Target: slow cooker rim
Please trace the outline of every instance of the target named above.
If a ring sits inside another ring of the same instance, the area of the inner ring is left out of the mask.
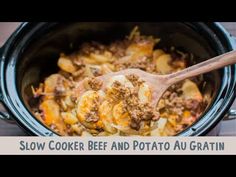
[[[230,80],[231,86],[231,91],[228,91],[226,96],[225,94],[225,98],[221,104],[222,109],[215,116],[214,121],[211,121],[210,124],[206,124],[198,129],[193,128],[195,124],[198,124],[205,115],[202,115],[198,121],[197,121],[191,126],[187,128],[183,131],[177,134],[176,136],[184,136],[188,135],[189,130],[193,129],[193,134],[190,135],[194,136],[205,135],[221,121],[224,117],[224,116],[227,112],[235,100],[236,92],[234,91],[236,87],[236,65],[232,65],[224,68],[224,72],[223,79],[225,78],[229,80]],[[212,25],[213,26],[209,29],[214,32],[214,35],[218,36],[217,33],[221,33],[221,34],[224,38],[224,39],[230,47],[230,49],[225,49],[226,52],[232,50],[236,49],[236,42],[232,38],[228,31],[218,22],[213,22],[215,23],[208,23],[208,25]],[[226,73],[230,77],[233,70],[234,71],[234,75],[233,80],[230,79],[226,77]],[[217,98],[214,99],[213,102],[216,102]],[[217,97],[220,98],[220,96]]]
[[[5,61],[12,47],[14,48],[15,43],[18,40],[27,33],[27,28],[30,28],[30,26],[34,26],[34,23],[25,22],[21,24],[9,38],[1,49],[2,49],[2,57],[0,69],[0,75],[5,78],[0,80],[0,87],[2,96],[1,99],[0,99],[5,106],[11,116],[12,116],[19,126],[23,128],[30,135],[51,136],[58,136],[58,135],[45,126],[35,118],[34,119],[33,121],[29,123],[19,111],[21,110],[17,109],[15,104],[11,97],[9,97],[9,93],[7,93],[6,83],[7,81],[5,73],[6,65]],[[16,102],[21,103],[22,101],[20,100],[18,95],[15,96],[19,100],[15,100]],[[21,108],[27,111],[28,112],[26,108],[21,106]],[[35,128],[35,122],[39,127]],[[30,112],[30,116],[32,116],[31,114]]]
[[[3,101],[10,110],[10,112],[14,114],[14,117],[16,117],[16,121],[22,126],[25,128],[30,130],[33,134],[40,135],[55,136],[53,135],[59,136],[41,123],[39,124],[48,130],[49,132],[45,134],[40,131],[33,126],[28,126],[30,125],[25,122],[27,121],[21,118],[23,117],[19,111],[15,106],[14,102],[11,97],[9,97],[8,93],[4,91],[6,91],[6,83],[3,81],[6,79],[1,79],[1,88],[3,96]],[[27,32],[26,27],[34,26],[34,24],[28,23],[23,23],[9,39],[6,43],[3,49],[4,57],[8,53],[14,42],[18,38],[22,35],[21,33]],[[5,60],[4,58],[1,62],[1,76],[5,76],[4,70],[5,68]],[[233,95],[228,99],[228,105],[227,103],[223,110],[226,111],[228,106],[232,105],[229,102],[233,102]],[[188,130],[188,129],[187,129],[179,134],[177,135],[181,136],[184,136]],[[221,119],[217,118],[218,119],[214,121],[214,124],[218,123]],[[204,132],[199,132],[199,134],[194,134],[196,135],[203,134],[208,130],[204,130]],[[32,116],[35,121],[37,121],[34,116],[30,113],[29,115]],[[22,102],[17,94],[17,98],[20,100],[20,104]],[[225,68],[229,70],[233,69],[230,67]],[[29,112],[27,108],[23,107],[27,112]],[[216,23],[215,23],[216,26],[221,25]],[[232,86],[235,88],[235,85]],[[20,116],[20,118],[17,117]],[[232,87],[231,90],[233,89]],[[190,129],[191,127],[188,128]]]

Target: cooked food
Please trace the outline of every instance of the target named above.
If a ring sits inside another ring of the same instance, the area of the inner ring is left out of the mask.
[[[141,136],[173,136],[190,126],[198,119],[204,110],[206,105],[199,87],[199,80],[195,79],[190,80],[188,79],[170,87],[164,94],[157,105],[153,106],[151,103],[152,95],[152,88],[134,73],[129,75],[120,75],[112,77],[107,83],[103,83],[97,76],[130,68],[137,68],[153,74],[169,74],[186,68],[192,56],[192,54],[177,50],[173,46],[169,49],[163,48],[158,48],[159,39],[157,39],[152,36],[142,36],[136,26],[128,37],[122,40],[116,41],[106,45],[96,42],[91,42],[82,44],[79,50],[69,55],[62,53],[58,60],[58,65],[59,71],[49,76],[35,88],[32,85],[32,90],[33,94],[39,101],[34,113],[39,120],[54,131],[61,135],[72,136],[132,136],[136,135]],[[85,78],[84,87],[87,90],[81,95],[77,83]]]

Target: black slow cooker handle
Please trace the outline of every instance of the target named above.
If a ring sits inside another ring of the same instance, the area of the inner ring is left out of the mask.
[[[225,121],[230,120],[236,119],[236,110],[234,109],[230,109],[226,115],[225,116],[223,120]]]
[[[13,120],[9,117],[11,116],[6,112],[4,112],[0,111],[0,119],[5,120]]]
[[[1,109],[0,112],[0,119],[4,120],[11,121],[13,120],[8,112],[4,111]],[[3,97],[1,91],[2,90],[1,86],[1,82],[0,85],[0,104],[4,106],[5,108],[5,102],[4,104]],[[2,54],[4,47],[0,47],[0,64],[1,64],[3,56],[2,55]],[[1,72],[1,67],[0,69],[0,74]],[[1,78],[1,75],[0,78],[2,79],[4,78]]]

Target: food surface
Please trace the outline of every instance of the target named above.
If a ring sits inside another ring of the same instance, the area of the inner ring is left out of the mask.
[[[38,100],[38,106],[32,110],[36,117],[49,128],[61,135],[68,136],[133,136],[137,135],[142,136],[173,136],[190,126],[200,117],[206,106],[199,88],[199,79],[195,78],[191,80],[188,79],[170,87],[164,94],[157,105],[151,105],[152,92],[152,88],[134,73],[127,75],[118,75],[110,78],[109,83],[103,83],[97,76],[130,68],[137,68],[150,73],[157,74],[169,74],[186,68],[194,55],[180,51],[172,47],[170,49],[164,48],[158,48],[159,39],[157,39],[152,36],[142,36],[136,26],[128,36],[123,39],[105,45],[97,42],[90,42],[82,44],[79,50],[69,55],[61,53],[57,63],[60,71],[49,76],[41,83],[36,87],[32,87],[34,98]],[[81,95],[77,83],[85,78],[84,87],[87,90]]]

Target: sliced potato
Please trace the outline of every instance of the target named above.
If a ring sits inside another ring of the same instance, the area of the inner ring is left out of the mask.
[[[183,112],[183,118],[187,118],[191,116],[191,112],[186,110]]]
[[[161,136],[161,134],[158,128],[155,129],[150,132],[150,136]]]
[[[170,73],[173,69],[169,63],[170,63],[172,59],[170,55],[169,54],[166,54],[162,55],[157,58],[156,59],[156,69],[162,74],[166,74]]]
[[[108,132],[104,131],[99,133],[96,135],[99,137],[101,137],[113,135]]]
[[[71,125],[76,124],[78,121],[77,117],[73,114],[69,112],[62,112],[61,115],[65,123]]]
[[[165,52],[163,50],[159,49],[158,49],[154,51],[153,54],[153,58],[156,59],[160,57],[160,56],[165,54]]]
[[[74,107],[74,103],[71,99],[71,95],[74,93],[68,92],[67,91],[67,96],[65,96],[65,98],[63,100],[66,105],[66,107]]]
[[[111,88],[113,83],[116,81],[120,82],[120,83],[126,87],[133,88],[134,87],[132,83],[123,75],[118,75],[113,77],[108,81],[107,86],[107,88]]]
[[[79,56],[80,60],[84,62],[85,65],[90,64],[95,65],[99,64],[97,61],[89,57],[85,56]]]
[[[106,64],[104,64],[100,67],[102,68],[102,72],[103,74],[107,74],[113,72],[114,70],[114,65],[112,65],[108,63]]]
[[[58,61],[58,66],[64,71],[71,73],[73,73],[77,71],[77,67],[75,66],[71,60],[71,59],[63,57],[60,57]]]
[[[113,109],[113,105],[107,101],[104,101],[99,108],[99,116],[101,120],[102,121],[104,126],[104,130],[105,130],[111,133],[116,133],[116,130],[113,126],[112,128],[112,124],[114,123],[113,117],[113,113],[112,111]]]
[[[81,135],[81,137],[92,137],[93,135],[86,131],[83,131]]]
[[[91,53],[90,56],[90,58],[98,63],[101,63],[99,64],[110,62],[110,58],[108,56],[97,54]]]
[[[94,104],[100,100],[101,100],[101,94],[95,91],[91,91],[91,90],[84,93],[79,100],[77,107],[77,117],[81,124],[82,124],[86,127],[92,129],[99,129],[103,127],[102,121],[100,120],[99,120],[96,122],[88,122],[86,121],[87,117],[86,116],[90,113],[94,106]],[[99,106],[97,105],[95,105],[95,106]]]
[[[159,132],[163,132],[164,129],[167,122],[167,119],[165,118],[161,118],[157,121],[158,123],[158,129],[161,131]]]
[[[40,110],[43,112],[44,118],[45,125],[46,124],[50,126],[52,124],[57,124],[60,120],[60,108],[58,104],[53,100],[47,100],[43,101],[40,105]]]
[[[139,88],[138,97],[140,102],[142,103],[146,103],[150,102],[151,98],[151,91],[149,87],[146,83],[142,83]]]
[[[165,118],[161,118],[156,122],[154,123],[157,124],[157,128],[151,131],[150,135],[153,136],[162,136],[164,130],[167,122],[167,119]]]
[[[132,56],[133,59],[137,59],[141,57],[146,56],[148,57],[152,55],[154,44],[153,42],[148,41],[144,43],[143,42],[137,43],[133,43],[128,47],[126,51],[126,55],[128,55]]]
[[[71,127],[73,131],[79,135],[81,135],[83,131],[83,127],[81,125],[77,124],[72,124]]]
[[[160,99],[157,105],[157,107],[159,110],[164,108],[165,106],[165,100],[164,99]]]
[[[104,91],[100,90],[98,90],[97,93],[98,93],[100,102],[104,102],[103,101],[106,95]]]
[[[195,83],[188,79],[186,80],[185,81],[182,87],[183,95],[184,99],[195,99],[201,101],[203,98],[201,92],[200,92],[198,87]]]
[[[63,76],[60,75],[60,74],[53,74],[51,75],[47,78],[46,79],[44,83],[44,92],[47,93],[52,93],[54,92],[58,82],[58,79]]]
[[[177,124],[176,119],[177,121],[178,115],[169,115],[168,120],[168,121],[171,125],[175,127]]]
[[[131,120],[129,115],[128,112],[124,112],[124,105],[122,101],[120,103],[116,104],[113,108],[113,115],[116,125],[118,125],[122,127],[129,128],[130,122]]]
[[[108,58],[112,58],[112,53],[108,51],[105,51],[104,54],[104,56]]]

